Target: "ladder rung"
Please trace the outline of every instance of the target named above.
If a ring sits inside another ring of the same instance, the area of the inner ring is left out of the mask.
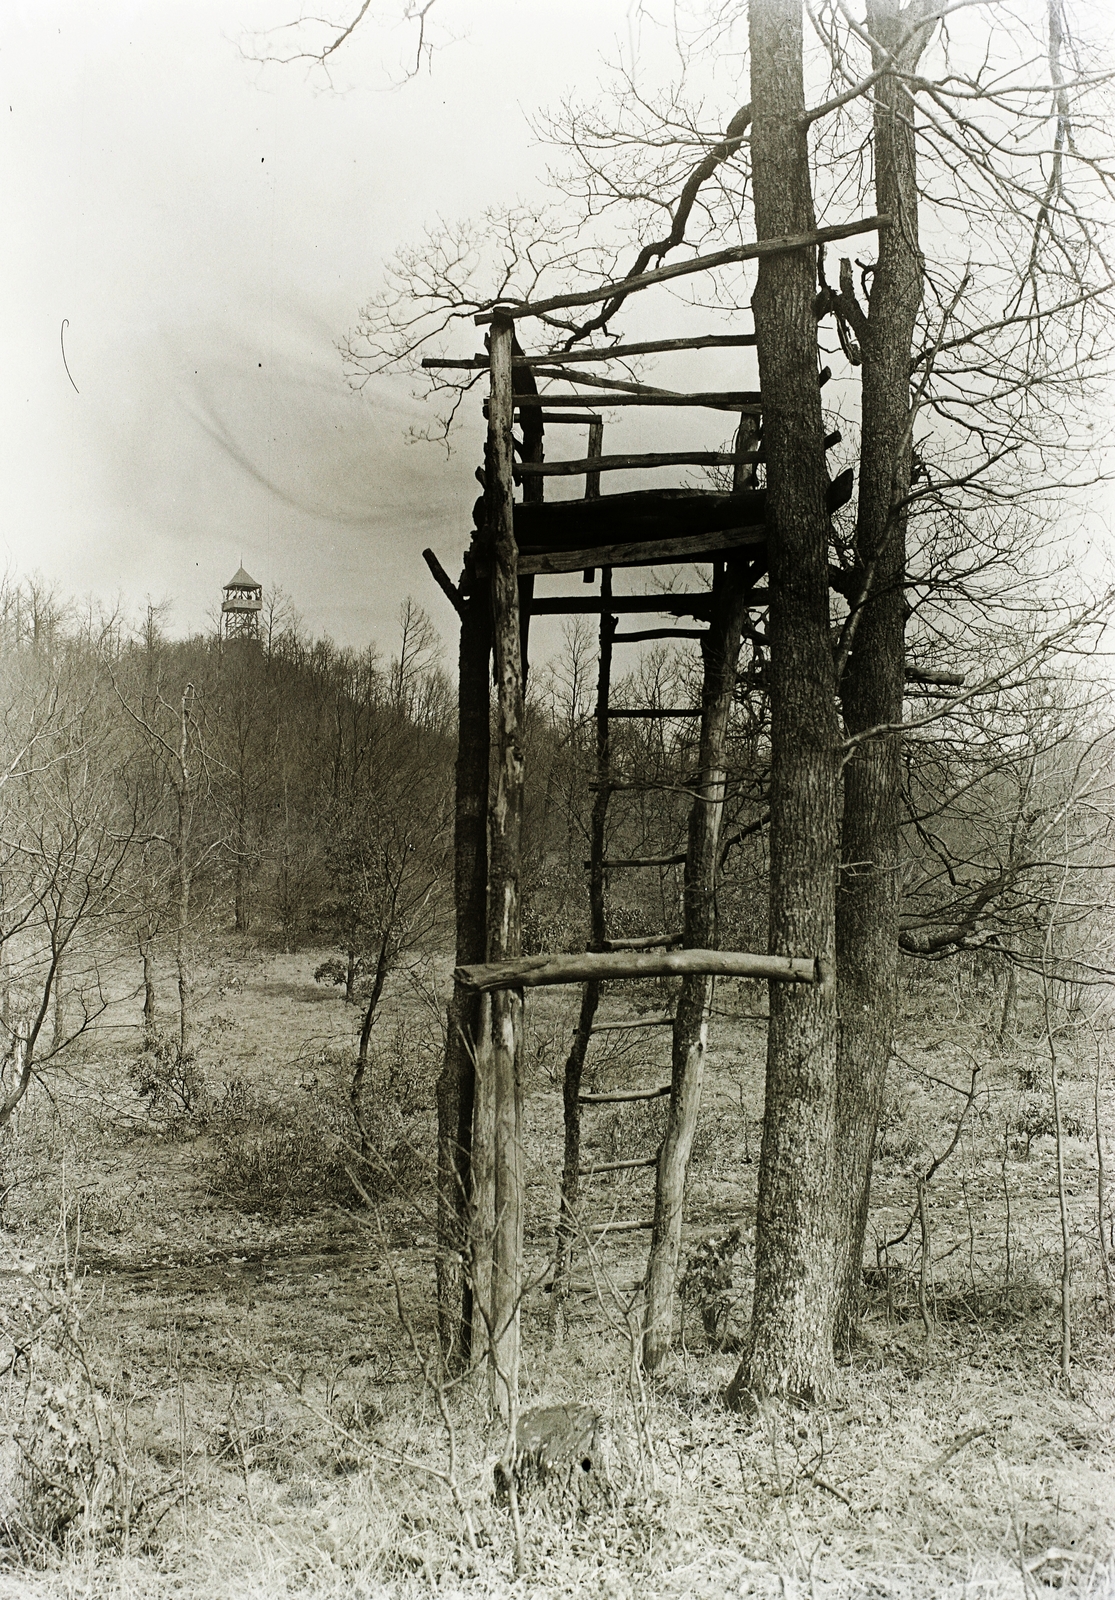
[[[628,1102],[654,1099],[668,1095],[672,1089],[670,1083],[649,1089],[635,1090],[623,1090],[595,1093],[583,1093],[578,1096],[579,1101],[583,1103],[596,1104]]]
[[[684,935],[680,932],[655,935],[605,940],[604,945],[605,950],[631,950],[665,948],[681,943]]]
[[[657,1163],[657,1155],[646,1158],[639,1158],[577,1169],[579,1177],[589,1177],[601,1174],[633,1169],[638,1169],[654,1167]]]
[[[673,1026],[674,1018],[668,1015],[657,1015],[651,1017],[629,1020],[595,1023],[590,1030],[592,1033],[614,1031],[624,1031],[646,1027]]]
[[[617,1222],[600,1223],[592,1225],[589,1231],[595,1234],[626,1232],[649,1230],[653,1228],[653,1218],[644,1220],[632,1220]]]

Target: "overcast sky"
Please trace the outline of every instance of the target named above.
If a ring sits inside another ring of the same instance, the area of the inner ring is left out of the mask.
[[[375,379],[359,394],[346,383],[336,347],[382,280],[383,262],[435,220],[474,217],[486,206],[540,196],[548,153],[533,142],[526,117],[575,90],[588,95],[620,57],[650,86],[675,65],[670,39],[636,0],[440,0],[434,15],[448,31],[427,72],[397,83],[414,34],[385,26],[404,0],[378,0],[354,37],[333,59],[333,89],[303,66],[260,65],[260,52],[282,47],[301,0],[8,0],[0,16],[0,104],[6,184],[0,316],[4,358],[0,424],[0,556],[17,576],[38,572],[72,596],[93,595],[138,616],[146,598],[169,601],[176,633],[202,628],[241,561],[260,582],[288,591],[311,629],[347,644],[393,643],[399,602],[413,592],[452,638],[451,619],[420,558],[430,543],[455,575],[468,534],[482,434],[478,398],[456,455],[406,442],[409,427],[429,424],[433,408],[413,398],[410,379]],[[619,413],[608,429],[613,448],[698,445],[717,448],[718,413]],[[711,318],[663,290],[632,303],[623,325],[629,337],[706,328]],[[669,382],[696,387],[752,386],[740,356],[673,359]],[[728,59],[711,103],[728,115],[742,97]],[[337,16],[352,18],[360,0],[326,0]],[[558,624],[543,625],[536,644],[544,651]],[[1106,10],[1079,0],[1092,24]]]
[[[0,298],[4,356],[0,467],[3,554],[16,574],[38,571],[73,595],[93,594],[137,612],[146,597],[171,599],[174,632],[200,627],[241,559],[255,578],[289,591],[312,629],[351,644],[392,637],[398,601],[412,591],[436,614],[441,606],[419,554],[432,541],[456,571],[469,524],[476,454],[406,444],[408,424],[429,420],[407,381],[375,381],[359,396],[346,385],[335,346],[379,281],[382,261],[438,215],[455,218],[536,190],[546,156],[531,143],[524,115],[598,76],[602,57],[632,46],[627,0],[451,0],[441,9],[457,39],[438,51],[431,71],[394,90],[387,87],[411,38],[368,26],[337,61],[334,93],[299,66],[262,68],[246,56],[255,36],[298,15],[295,0],[11,0],[0,22],[6,237]]]

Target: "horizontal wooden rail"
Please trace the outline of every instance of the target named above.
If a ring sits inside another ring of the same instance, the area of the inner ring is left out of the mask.
[[[660,1098],[670,1093],[671,1085],[667,1084],[645,1089],[606,1091],[595,1093],[583,1093],[578,1096],[579,1101],[586,1104],[623,1103]]]
[[[618,1021],[609,1021],[594,1023],[590,1031],[593,1033],[602,1032],[628,1031],[646,1027],[656,1027],[673,1026],[674,1018],[669,1015],[655,1015],[647,1017]]]
[[[644,1220],[630,1220],[619,1222],[609,1222],[593,1224],[589,1231],[595,1234],[630,1232],[651,1230],[654,1226],[653,1219]]]
[[[680,944],[683,937],[681,932],[613,939],[607,939],[603,942],[607,951],[667,948]]]
[[[806,234],[781,236],[771,240],[759,241],[660,267],[651,271],[599,285],[594,289],[557,296],[531,304],[505,305],[475,315],[474,322],[478,325],[488,324],[498,316],[514,320],[527,316],[542,315],[552,311],[595,304],[676,278],[727,265],[793,251],[889,227],[892,219],[883,213],[841,225],[816,230]]]
[[[554,414],[543,412],[541,419],[545,426],[564,425],[582,425],[596,423],[602,423],[603,419],[598,414],[590,413],[583,415]]]
[[[559,575],[593,566],[627,567],[678,564],[715,559],[736,549],[766,545],[766,525],[760,525],[720,530],[674,538],[587,547],[573,550],[541,551],[526,547],[519,550],[518,571],[520,575]]]
[[[609,708],[606,713],[608,719],[648,719],[671,718],[699,718],[702,714],[701,707],[691,708]]]
[[[616,633],[612,636],[612,643],[630,643],[643,642],[660,639],[699,640],[708,636],[708,629],[676,629],[662,628]]]
[[[553,986],[582,982],[693,975],[709,975],[813,983],[819,981],[818,961],[813,957],[803,958],[703,949],[687,949],[674,951],[638,952],[588,952],[581,954],[546,954],[456,967],[453,978],[469,989],[484,991],[502,988]]]
[[[686,857],[685,852],[671,855],[647,858],[624,858],[606,859],[602,864],[605,870],[627,868],[659,868],[685,864]],[[583,866],[585,870],[590,870],[592,863],[585,859]]]
[[[603,611],[619,615],[653,613],[702,616],[710,610],[712,598],[708,590],[698,593],[649,595],[637,596],[616,596],[603,600],[598,596],[536,596],[530,601],[531,615],[599,614]]]
[[[610,408],[619,406],[698,407],[745,412],[758,415],[762,412],[761,396],[758,391],[710,391],[675,394],[640,393],[599,393],[592,395],[515,395],[515,407],[522,409],[553,407],[562,409],[588,406]]]
[[[589,1177],[601,1174],[636,1169],[642,1169],[652,1167],[657,1164],[657,1156],[650,1156],[586,1167],[578,1169],[578,1177]]]
[[[633,356],[683,350],[755,346],[757,337],[753,334],[717,335],[658,340],[576,350],[558,350],[514,357],[512,367],[532,367],[537,365],[603,362]],[[487,354],[478,352],[472,359],[424,358],[420,365],[425,369],[485,370],[490,365]]]
[[[590,471],[638,470],[681,465],[712,466],[729,466],[738,463],[759,462],[762,458],[762,452],[752,450],[738,454],[704,451],[686,451],[604,456],[597,458],[582,458],[565,461],[517,463],[514,470],[518,477],[578,476]]]

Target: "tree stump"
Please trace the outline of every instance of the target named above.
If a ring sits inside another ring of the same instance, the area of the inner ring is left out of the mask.
[[[543,1495],[553,1510],[577,1510],[598,1502],[606,1490],[607,1480],[602,1457],[602,1419],[586,1404],[567,1404],[538,1408],[525,1413],[518,1420],[514,1454],[509,1465],[505,1456],[494,1468],[496,1500],[507,1503],[512,1479],[521,1504],[530,1496]]]

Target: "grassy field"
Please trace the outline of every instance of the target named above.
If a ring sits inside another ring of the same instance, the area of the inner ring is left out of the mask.
[[[958,979],[929,983],[908,996],[874,1194],[870,1304],[862,1342],[825,1407],[770,1406],[743,1418],[720,1403],[746,1315],[762,1095],[762,989],[723,984],[713,1025],[711,1072],[690,1186],[684,1337],[669,1373],[643,1389],[630,1356],[647,1236],[619,1232],[580,1252],[564,1340],[556,1346],[546,1276],[560,1152],[560,1072],[575,999],[552,992],[531,1000],[527,1106],[530,1199],[523,1406],[587,1400],[605,1419],[605,1469],[593,1495],[575,1509],[537,1497],[524,1503],[520,1575],[510,1515],[492,1494],[492,1468],[504,1445],[473,1379],[439,1392],[433,1370],[432,1088],[441,1044],[436,1014],[417,991],[401,988],[378,1023],[371,1103],[378,1163],[365,1174],[376,1204],[354,1205],[345,1076],[356,1013],[311,978],[321,952],[279,955],[237,947],[211,951],[200,990],[196,1072],[140,1096],[137,1002],[121,998],[67,1066],[28,1099],[3,1157],[2,1283],[4,1426],[0,1455],[0,1596],[574,1595],[625,1596],[1115,1596],[1115,1347],[1097,1240],[1092,1037],[1065,1035],[1066,1186],[1074,1272],[1072,1393],[1060,1384],[1060,1230],[1044,1039],[1024,1003],[1017,1038],[998,1042],[998,995]],[[652,1153],[662,1108],[653,1104],[586,1111],[587,1152],[601,1161]],[[613,1036],[595,1060],[594,1087],[663,1081],[668,1031]],[[586,1226],[647,1216],[651,1174],[602,1178],[586,1200]],[[963,1109],[960,1138],[927,1189],[932,1267],[921,1286],[917,1179],[952,1142]],[[615,1014],[661,1006],[663,995],[631,987]],[[1111,1087],[1098,1098],[1110,1126]]]

